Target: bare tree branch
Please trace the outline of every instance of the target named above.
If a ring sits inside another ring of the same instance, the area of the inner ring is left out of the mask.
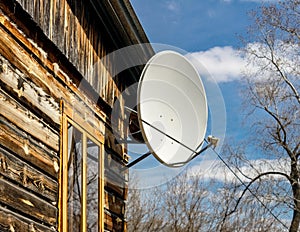
[[[280,175],[284,177],[289,181],[291,182],[290,178],[287,174],[280,172],[273,171],[271,172],[265,172],[260,174],[251,180],[246,186],[241,195],[238,199],[233,210],[232,209],[229,213],[225,214],[225,218],[224,216],[222,224],[225,223],[227,217],[234,213],[237,209],[245,193],[248,191],[252,192],[249,188],[253,183],[264,176],[271,175]],[[282,225],[286,228],[288,227],[284,224]],[[262,203],[259,199],[259,198],[256,199],[260,201],[260,203]],[[270,213],[272,213],[271,210]]]

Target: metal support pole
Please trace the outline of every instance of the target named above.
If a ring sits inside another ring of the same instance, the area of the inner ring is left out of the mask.
[[[146,158],[150,155],[151,155],[151,152],[148,152],[144,154],[135,160],[130,163],[126,165],[125,169],[127,169],[131,167],[141,161]]]

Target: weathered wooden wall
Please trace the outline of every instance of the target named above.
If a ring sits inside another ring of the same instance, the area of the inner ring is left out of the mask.
[[[52,231],[58,229],[58,193],[60,158],[60,135],[61,119],[60,100],[64,101],[71,105],[73,110],[80,115],[95,129],[94,133],[105,146],[105,226],[108,231],[122,231],[125,227],[124,215],[128,173],[120,170],[126,162],[126,145],[117,144],[111,127],[110,112],[115,99],[119,97],[120,93],[126,85],[136,79],[131,76],[117,84],[111,74],[114,64],[102,57],[115,49],[141,40],[147,42],[143,36],[135,41],[123,41],[111,38],[110,29],[111,24],[107,25],[102,21],[99,25],[99,19],[87,1],[77,0],[19,0],[15,1],[1,0],[0,5],[0,231]],[[127,130],[122,126],[123,113],[118,123],[120,136],[124,136]],[[123,103],[121,99],[121,113],[123,110]],[[132,75],[132,73],[125,73],[121,75]],[[108,0],[102,2],[108,5]]]
[[[33,97],[35,101],[45,101],[45,96],[40,96],[36,94],[28,81],[21,86],[23,73],[14,67],[6,58],[0,55],[0,74],[1,84],[0,97],[1,101],[0,108],[0,158],[1,162],[0,173],[0,200],[1,204],[0,211],[0,225],[4,228],[10,228],[11,231],[16,231],[21,228],[29,231],[30,227],[35,228],[39,231],[50,231],[51,227],[56,227],[57,221],[57,206],[59,154],[58,146],[59,142],[59,130],[53,122],[52,127],[30,109],[30,101]],[[6,53],[5,55],[9,56],[14,55]],[[21,93],[23,87],[25,94]],[[60,114],[57,110],[57,116]]]
[[[105,11],[111,10],[113,15],[113,10],[111,4],[119,5],[121,1],[109,1],[105,0],[101,1],[67,0],[17,0],[23,9],[27,11],[34,21],[42,31],[55,45],[80,73],[103,99],[111,106],[114,102],[115,97],[118,97],[118,92],[123,90],[126,81],[131,82],[138,77],[128,75],[117,87],[113,80],[118,78],[110,76],[116,64],[110,59],[108,59],[106,55],[119,48],[130,45],[134,42],[139,42],[142,40],[132,41],[129,39],[125,40],[126,35],[114,33],[117,24],[111,23],[117,20],[124,20],[126,23],[126,18],[114,19],[113,17],[109,18],[109,14]],[[33,41],[38,43],[37,33],[30,31],[27,34],[31,35]],[[148,56],[141,56],[141,62],[147,61]],[[93,7],[99,7],[96,12]],[[37,44],[42,48],[44,44]],[[45,56],[48,55],[46,49],[43,49],[46,51]],[[62,61],[58,60],[57,65]],[[124,30],[131,28],[122,28]],[[128,33],[132,33],[129,29]],[[130,60],[130,57],[125,58]]]
[[[67,0],[34,0],[30,1],[26,0],[18,0],[23,9],[27,11],[44,33],[57,47],[77,69],[80,73],[91,85],[97,93],[111,105],[113,104],[114,96],[118,94],[118,88],[114,83],[108,69],[109,69],[110,65],[108,60],[104,58],[108,51],[112,51],[111,45],[108,43],[104,45],[104,38],[97,28],[96,30],[97,23],[96,18],[92,16],[92,10],[90,4],[85,3],[82,1],[73,1],[73,12]],[[45,56],[48,56],[45,51]]]

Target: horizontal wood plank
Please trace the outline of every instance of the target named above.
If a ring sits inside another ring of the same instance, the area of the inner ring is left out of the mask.
[[[0,80],[20,97],[20,102],[25,101],[49,116],[53,122],[60,125],[60,113],[58,104],[61,99],[69,103],[76,114],[70,116],[76,119],[78,115],[92,127],[97,129],[102,142],[108,146],[121,156],[115,161],[122,166],[123,153],[126,152],[124,144],[117,144],[111,130],[103,128],[105,123],[110,124],[110,119],[99,107],[98,103],[83,92],[73,80],[73,79],[61,70],[65,67],[59,67],[60,63],[52,63],[46,53],[31,40],[26,37],[7,17],[0,13],[0,53],[10,62],[0,68]],[[28,117],[26,109],[12,101],[5,100],[2,114],[5,121],[0,116],[0,145],[10,150],[9,155],[0,153],[0,159],[6,167],[0,167],[0,172],[4,176],[37,193],[37,195],[30,193],[14,184],[7,182],[8,189],[16,189],[25,196],[20,200],[4,199],[1,192],[7,193],[0,186],[0,201],[5,201],[13,208],[47,224],[55,226],[54,216],[55,207],[50,206],[51,215],[39,215],[45,213],[47,202],[36,197],[40,194],[52,201],[57,191],[54,185],[56,182],[49,178],[41,183],[39,174],[44,177],[48,175],[57,179],[59,163],[58,154],[49,153],[49,147],[58,152],[58,133],[53,138],[51,133],[41,131],[41,122],[34,117],[39,115],[32,115]],[[61,50],[73,63],[101,97],[112,106],[115,98],[119,96],[120,92],[116,84],[112,79],[104,64],[93,66],[99,59],[99,55],[103,56],[107,53],[100,40],[93,35],[90,27],[84,28],[85,23],[77,20],[85,20],[85,15],[80,19],[74,15],[66,0],[49,0],[46,6],[44,0],[23,1],[19,0],[23,7],[27,9],[48,36],[59,44]],[[122,216],[124,212],[124,203],[123,199],[126,195],[126,183],[123,174],[118,175],[120,168],[118,164],[106,164],[106,189],[112,193],[105,195],[106,208],[114,214],[107,213],[106,225],[110,225],[111,230],[120,231],[125,224],[117,215]],[[121,119],[117,123],[122,137],[124,137],[123,123]],[[97,71],[97,75],[91,72],[93,67]],[[39,207],[30,211],[32,207],[40,204]],[[99,49],[99,54],[95,54],[95,48]],[[1,207],[0,209],[0,225],[1,223]],[[50,19],[46,21],[46,15]],[[1,98],[7,99],[7,95]],[[120,110],[124,112],[122,105]],[[17,126],[7,125],[11,123]],[[12,169],[8,172],[4,169]],[[29,124],[34,126],[30,129]],[[95,80],[94,76],[100,79]],[[50,140],[46,137],[50,135]],[[1,185],[4,180],[0,180]],[[4,92],[8,93],[7,88]],[[46,149],[43,144],[47,145]]]
[[[0,206],[0,231],[4,232],[5,231],[9,232],[16,231],[14,232],[24,231],[45,232],[51,232],[55,231],[55,227],[52,226],[50,227],[40,224],[21,215],[11,211],[6,208],[4,208]]]
[[[13,125],[6,121],[4,118],[0,117],[0,144],[19,156],[20,157],[44,172],[48,173],[48,174],[56,179],[58,178],[59,164],[59,158],[57,157],[57,153],[49,151],[46,148],[39,145],[27,136]]]
[[[56,226],[57,208],[43,200],[40,199],[34,195],[15,185],[11,183],[6,180],[0,178],[0,203],[1,203],[32,217],[39,221],[43,222],[49,225]]]
[[[34,61],[33,54],[38,58],[40,63],[53,73],[62,81],[78,96],[85,101],[86,104],[93,109],[98,116],[106,121],[107,117],[98,107],[95,107],[95,100],[97,103],[97,98],[91,101],[91,97],[88,97],[79,90],[84,87],[83,85],[79,88],[71,79],[72,77],[68,76],[55,61],[50,61],[46,52],[35,43],[27,38],[26,35],[17,28],[14,23],[10,22],[10,19],[0,12],[0,24],[17,38],[21,44],[17,44],[17,42],[8,35],[1,29],[0,30],[0,40],[3,46],[10,44],[13,49],[6,48],[0,49],[0,52],[15,65],[18,69],[33,80],[42,75],[50,75],[50,76],[43,79],[47,82],[40,86],[47,94],[51,94],[48,90],[56,90],[55,86],[56,82],[53,82],[51,87],[46,85],[52,82],[47,80],[51,78],[51,74],[46,71],[42,71],[42,67],[38,68],[32,66],[32,61]],[[90,74],[94,77],[97,77],[98,89],[101,89],[97,92],[104,100],[106,95],[111,95],[115,96],[120,94],[120,93],[116,85],[112,80],[107,70],[100,61],[98,56],[93,56],[98,58],[97,62],[95,61],[97,67],[92,67],[92,70],[96,70],[101,73],[96,74],[87,69]],[[51,91],[51,93],[56,95],[57,99],[62,98],[68,100],[72,100],[71,96],[67,94],[67,96],[57,96],[58,95],[63,95],[63,93],[56,91]],[[83,54],[82,48],[80,41],[75,43],[78,47],[79,51],[76,54]],[[29,50],[32,54],[28,54],[28,59],[24,59],[26,52],[24,51],[23,47]],[[110,102],[110,106],[112,106],[114,98],[109,96]],[[59,2],[57,1],[56,12],[59,12]],[[12,59],[10,58],[14,55],[13,51],[16,51],[16,58]],[[108,88],[111,81],[114,85],[113,88]],[[77,21],[76,28],[81,28],[81,25]],[[61,42],[61,37],[57,37],[60,44]],[[78,59],[79,56],[77,55],[75,61],[79,62]],[[86,60],[86,56],[83,56],[83,60]],[[19,55],[23,58],[23,59],[19,59]],[[23,67],[25,63],[27,63],[27,66]],[[32,74],[36,78],[31,78]],[[82,35],[85,33],[82,29]],[[92,87],[95,84],[90,83]],[[30,71],[30,75],[28,75],[28,71]],[[15,62],[19,63],[18,66]],[[22,62],[26,60],[28,62]]]
[[[109,170],[105,169],[105,177],[104,181],[105,183],[105,187],[108,187],[106,188],[112,190],[121,198],[123,198],[125,193],[125,188],[126,186],[124,181],[112,172],[109,172]]]
[[[20,128],[28,134],[40,141],[46,145],[57,151],[59,150],[59,134],[54,133],[53,129],[49,126],[44,124],[41,120],[27,109],[13,99],[6,93],[0,89],[0,114],[15,125]]]
[[[105,192],[105,198],[104,196],[105,202],[105,208],[117,215],[120,215],[120,217],[124,217],[123,216],[125,212],[125,205],[124,200],[121,199],[113,194],[106,191]]]
[[[47,198],[49,202],[56,206],[57,202],[57,196],[58,186],[57,182],[35,169],[12,154],[0,147],[0,174],[20,184],[36,193],[41,195],[45,198]]]
[[[105,229],[111,231],[124,231],[124,223],[125,223],[122,219],[108,211],[105,211],[104,220]]]
[[[18,101],[26,102],[29,107],[35,108],[42,113],[41,117],[45,118],[45,116],[49,118],[49,124],[60,124],[59,102],[57,102],[52,98],[38,86],[33,83],[32,81],[27,78],[19,71],[13,67],[11,65],[3,56],[0,56],[0,76],[1,86],[6,85],[6,89],[9,89],[10,94],[15,96],[20,99]]]
[[[111,149],[106,148],[105,151],[105,157],[104,161],[105,169],[109,169],[108,170],[116,175],[120,178],[125,181],[128,181],[128,170],[124,170],[125,166],[124,162],[121,158],[120,160],[120,155]]]
[[[119,156],[119,159],[123,159],[123,155],[125,152],[125,144],[119,144],[117,141],[121,138],[118,138],[118,135],[112,132],[110,129],[106,128],[105,133],[105,144],[108,148],[112,149],[115,153],[115,154]]]
[[[81,93],[75,85],[71,81],[59,68],[54,65],[53,70],[56,76],[61,78],[68,86],[67,88],[63,85],[51,74],[44,68],[28,53],[8,34],[0,27],[0,52],[6,59],[10,60],[11,65],[17,68],[22,75],[24,75],[48,97],[58,103],[62,99],[70,104],[74,110],[96,128],[101,130],[103,127],[98,124],[100,119],[103,124],[107,119],[105,115],[88,97]],[[104,135],[105,131],[99,131]]]

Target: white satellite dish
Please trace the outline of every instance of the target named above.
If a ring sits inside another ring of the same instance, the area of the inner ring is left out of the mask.
[[[193,158],[200,149],[204,140],[206,130],[208,113],[206,96],[203,84],[198,73],[192,64],[182,55],[173,51],[164,51],[158,53],[151,58],[146,65],[139,80],[137,97],[138,99],[137,112],[139,125],[143,138],[151,153],[162,163],[170,167],[178,167],[183,165]]]

